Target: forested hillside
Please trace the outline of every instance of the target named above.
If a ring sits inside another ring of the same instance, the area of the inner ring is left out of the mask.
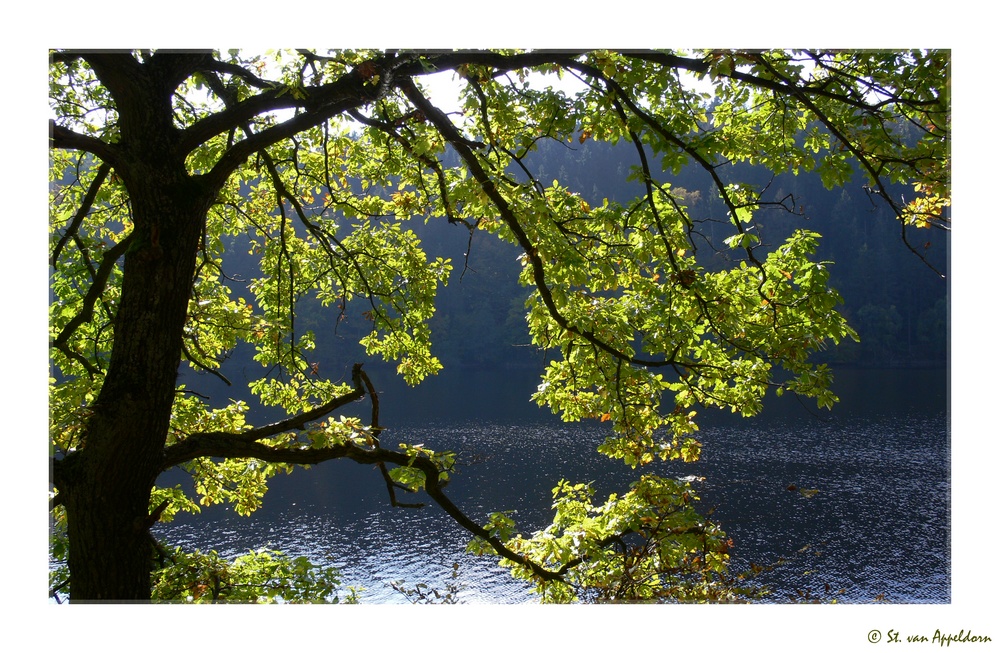
[[[810,229],[822,235],[818,257],[831,263],[831,284],[844,296],[844,314],[861,336],[861,343],[848,341],[819,355],[827,362],[864,367],[919,367],[945,365],[948,348],[948,283],[936,273],[948,271],[947,235],[935,229],[908,229],[905,243],[899,224],[881,203],[876,203],[860,180],[833,190],[825,189],[819,174],[773,176],[765,170],[731,166],[721,176],[770,186],[766,199],[775,203],[753,226],[765,249],[785,239],[796,228]],[[537,364],[541,354],[529,345],[523,305],[528,292],[516,282],[520,268],[517,247],[478,232],[472,235],[461,226],[414,216],[407,225],[421,237],[429,257],[451,257],[454,268],[449,286],[440,290],[437,313],[431,322],[436,353],[445,366],[503,366]],[[536,181],[547,187],[556,179],[594,206],[606,201],[624,204],[642,192],[629,173],[637,161],[634,148],[591,141],[559,144],[546,141],[529,155],[537,171]],[[315,332],[318,351],[337,351],[337,359],[318,361],[325,370],[348,367],[365,356],[357,342],[368,330],[363,304],[343,310],[304,305],[297,328]],[[672,188],[683,188],[694,219],[704,221],[703,264],[710,268],[713,258],[730,255],[721,240],[727,226],[726,209],[714,195],[707,178],[690,169],[680,169]],[[711,242],[713,220],[720,225],[718,241]]]

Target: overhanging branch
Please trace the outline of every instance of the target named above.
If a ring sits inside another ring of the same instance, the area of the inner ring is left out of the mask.
[[[378,428],[378,409],[374,388],[359,364],[355,364],[352,371],[352,380],[355,390],[312,410],[282,421],[241,433],[207,432],[193,435],[165,449],[162,470],[202,457],[239,458],[252,458],[266,462],[302,465],[311,465],[334,459],[349,459],[361,464],[378,465],[386,475],[385,464],[414,467],[423,473],[425,491],[450,517],[472,534],[488,542],[500,556],[527,568],[540,578],[547,580],[561,580],[565,571],[557,572],[545,568],[507,548],[502,541],[466,515],[445,495],[440,478],[441,470],[433,460],[404,452],[382,448],[376,439],[373,447],[362,447],[350,442],[319,448],[305,447],[295,448],[270,446],[258,441],[263,438],[296,429],[370,393],[373,399],[373,426]]]
[[[263,448],[260,452],[281,451],[262,445],[258,445],[257,441],[283,433],[304,428],[306,424],[322,418],[339,408],[363,398],[365,391],[361,379],[361,365],[355,363],[352,374],[352,381],[355,389],[347,394],[337,397],[315,408],[273,423],[239,433],[215,432],[205,432],[194,434],[177,443],[166,448],[164,452],[163,470],[197,458],[208,456],[235,457],[260,457],[255,454],[256,448],[246,448],[252,444]],[[301,464],[311,464],[307,460]]]
[[[527,568],[544,580],[562,580],[564,571],[558,572],[547,569],[507,548],[502,541],[463,513],[445,494],[439,479],[440,470],[434,462],[429,459],[379,447],[365,448],[349,443],[320,448],[289,449],[272,447],[259,442],[247,441],[242,434],[205,433],[197,436],[198,448],[182,452],[182,443],[168,448],[165,467],[199,457],[252,458],[272,463],[311,465],[334,459],[349,459],[361,464],[374,465],[390,464],[415,467],[425,475],[425,491],[450,517],[472,534],[488,542],[500,556]]]

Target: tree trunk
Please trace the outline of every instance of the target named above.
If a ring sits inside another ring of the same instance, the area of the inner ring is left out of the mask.
[[[152,550],[148,519],[151,488],[161,470],[182,347],[182,338],[193,281],[197,251],[210,199],[175,159],[147,151],[127,177],[134,221],[133,242],[125,256],[122,289],[114,324],[114,343],[105,380],[92,411],[81,450],[64,461],[59,490],[68,514],[70,601],[149,601]]]

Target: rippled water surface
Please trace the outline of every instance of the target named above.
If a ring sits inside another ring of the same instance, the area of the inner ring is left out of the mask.
[[[706,414],[699,436],[705,448],[699,463],[659,465],[654,471],[664,475],[705,477],[699,487],[704,511],[710,509],[734,541],[734,567],[775,566],[760,577],[772,589],[771,600],[783,602],[809,597],[850,602],[946,603],[950,601],[950,471],[946,381],[944,371],[896,372],[840,371],[836,388],[843,401],[834,411],[819,411],[785,396],[753,420]],[[390,508],[378,470],[346,461],[333,461],[274,480],[263,509],[246,519],[219,508],[160,527],[156,534],[174,543],[235,555],[264,545],[318,560],[331,560],[343,569],[344,584],[364,587],[363,602],[404,603],[409,599],[389,585],[394,580],[410,588],[421,582],[441,591],[456,587],[459,601],[482,603],[531,602],[532,597],[491,559],[464,554],[469,535],[433,504],[421,510]],[[607,433],[599,424],[564,424],[526,401],[537,379],[532,373],[506,372],[499,374],[474,373],[432,380],[424,387],[405,391],[388,386],[382,393],[382,423],[390,427],[382,443],[404,440],[459,453],[464,464],[448,488],[450,497],[469,515],[482,521],[492,511],[513,509],[520,528],[529,532],[549,523],[551,490],[558,480],[593,481],[599,497],[624,490],[639,473],[599,456],[594,449]]]

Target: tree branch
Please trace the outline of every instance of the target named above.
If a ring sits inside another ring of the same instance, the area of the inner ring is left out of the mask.
[[[665,367],[675,364],[672,360],[657,361],[641,359],[628,355],[600,339],[592,331],[585,331],[570,323],[558,308],[547,284],[544,263],[511,207],[500,193],[492,179],[479,162],[465,137],[461,135],[445,114],[427,100],[411,80],[406,80],[400,87],[415,106],[421,110],[455,149],[465,163],[471,174],[475,178],[498,211],[503,220],[511,230],[531,264],[534,283],[545,306],[554,321],[562,328],[581,337],[599,349],[629,363],[646,367]]]
[[[424,474],[426,492],[450,517],[472,534],[488,542],[499,555],[529,569],[544,580],[562,580],[562,573],[549,570],[508,549],[503,542],[463,513],[444,493],[437,464],[428,458],[382,448],[376,438],[374,447],[364,448],[349,442],[321,448],[282,448],[269,446],[257,441],[268,436],[299,428],[341,406],[361,398],[367,391],[373,399],[373,426],[377,428],[378,409],[376,396],[370,380],[361,368],[361,364],[355,364],[352,371],[352,380],[355,390],[324,405],[289,419],[243,433],[208,432],[193,435],[165,449],[161,470],[201,457],[252,458],[266,462],[305,465],[317,464],[329,460],[346,458],[361,464],[376,465],[382,468],[387,464],[415,467]]]
[[[61,125],[57,124],[54,120],[50,120],[50,147],[57,149],[66,149],[82,151],[93,154],[114,167],[120,158],[114,146],[99,139],[81,134]]]
[[[127,50],[92,50],[81,53],[81,58],[85,60],[103,85],[107,88],[117,103],[123,98],[127,97],[133,92],[133,86],[139,78],[143,77],[142,64]]]
[[[253,458],[267,462],[306,465],[317,464],[329,460],[346,458],[361,464],[372,465],[390,464],[415,467],[425,474],[425,491],[450,517],[472,534],[488,542],[499,555],[529,569],[538,576],[546,580],[562,580],[561,573],[547,569],[507,548],[501,541],[463,513],[444,493],[439,478],[440,471],[435,463],[427,458],[415,457],[403,452],[387,450],[378,446],[370,449],[347,443],[316,449],[312,448],[292,449],[272,447],[242,438],[246,434],[204,433],[168,448],[164,468],[195,458],[204,457]],[[182,446],[196,438],[198,442],[197,448],[180,453]]]
[[[322,405],[286,419],[239,433],[217,432],[205,432],[193,434],[178,443],[168,446],[164,451],[163,470],[194,459],[207,456],[238,457],[258,457],[253,453],[258,449],[246,447],[262,439],[290,431],[302,429],[308,423],[321,418],[343,406],[363,398],[365,391],[361,378],[361,364],[355,364],[352,373],[352,381],[355,389],[347,394],[334,398]],[[260,452],[273,451],[282,451],[259,445]],[[343,457],[342,453],[331,457]]]
[[[371,77],[362,76],[360,65],[336,81],[318,87],[303,87],[301,96],[297,97],[283,88],[269,90],[205,118],[186,129],[181,141],[181,151],[189,152],[215,135],[240,127],[246,121],[263,113],[283,109],[301,108],[303,112],[288,120],[264,130],[236,144],[221,157],[207,177],[210,185],[225,178],[252,154],[295,134],[315,126],[349,109],[356,109],[381,97],[392,87],[412,83],[411,76],[452,69],[467,63],[493,66],[500,70],[523,68],[552,62],[557,53],[541,51],[512,55],[504,55],[482,51],[467,51],[452,53],[435,53],[424,56],[411,56],[400,59],[393,57],[380,57],[370,62],[380,79],[376,85],[369,83]],[[221,64],[215,62],[206,69],[222,68]],[[236,73],[230,69],[223,72]]]
[[[225,383],[228,386],[232,386],[232,382],[216,369],[210,367],[205,363],[195,358],[184,342],[182,342],[182,352],[191,365],[215,376]],[[203,353],[198,346],[197,340],[191,342],[199,349],[199,353]]]
[[[216,163],[210,172],[205,175],[205,181],[212,187],[222,184],[236,168],[244,162],[253,154],[280,141],[317,126],[336,115],[351,108],[355,108],[369,102],[370,98],[362,96],[352,96],[345,92],[345,96],[322,106],[320,110],[313,112],[305,112],[269,128],[260,131],[233,145]],[[258,114],[252,112],[246,115],[239,113],[239,122],[211,125],[211,129],[194,129],[202,123],[197,124],[184,133],[183,151],[190,151],[202,143],[204,139],[236,127]]]
[[[94,306],[102,294],[108,279],[118,260],[127,250],[133,239],[133,232],[103,254],[103,259],[91,286],[83,300],[83,307],[63,328],[57,337],[51,342],[50,346],[63,349],[72,334],[80,325],[85,323],[93,317]]]
[[[241,66],[224,62],[213,59],[203,67],[203,70],[232,75],[241,79],[251,86],[262,89],[273,89],[278,83],[263,79]]]
[[[791,85],[792,90],[790,95],[800,101],[854,157],[862,166],[877,187],[880,195],[889,206],[901,224],[901,239],[905,246],[939,277],[944,278],[945,274],[940,271],[921,253],[908,241],[903,211],[897,203],[891,199],[888,191],[883,182],[881,171],[884,161],[875,156],[870,158],[856,145],[834,124],[832,119],[816,105],[803,89]],[[763,64],[776,76],[781,77],[774,69],[764,62]],[[879,160],[881,165],[877,168],[871,158]]]
[[[391,86],[393,61],[380,58],[369,62],[377,70],[378,82],[374,84],[360,71],[361,65],[332,83],[314,87],[304,87],[293,93],[284,87],[277,87],[230,106],[201,120],[184,130],[180,143],[181,151],[190,152],[215,135],[241,127],[249,120],[264,113],[284,109],[302,109],[301,113],[272,127],[260,131],[235,144],[226,151],[206,177],[209,184],[221,184],[231,172],[254,153],[282,140],[319,125],[347,109],[358,108],[383,96]]]
[[[93,205],[96,195],[111,169],[110,162],[102,161],[95,177],[92,181],[80,206],[67,229],[56,245],[50,259],[50,265],[55,269],[60,254],[67,241],[77,233],[81,224]]]
[[[380,435],[382,428],[379,420],[380,406],[378,394],[367,374],[361,369],[360,377],[366,389],[372,405],[370,424],[373,440],[376,447],[380,447]],[[390,475],[385,462],[379,462],[378,466],[386,485],[392,507],[420,508],[425,505],[421,503],[402,503],[397,500],[395,492],[396,487],[410,492],[410,489],[394,482]]]
[[[662,65],[666,67],[683,69],[691,72],[705,74],[711,72],[711,65],[705,58],[699,59],[687,58],[660,52],[622,52],[625,56]],[[730,73],[719,75],[752,86],[773,91],[785,95],[793,95],[798,91],[807,90],[783,78],[775,80],[734,70]],[[811,93],[825,97],[866,112],[873,112],[873,107],[861,100],[844,95],[830,92],[819,86],[813,86],[808,89]],[[738,51],[731,54],[743,54]]]

